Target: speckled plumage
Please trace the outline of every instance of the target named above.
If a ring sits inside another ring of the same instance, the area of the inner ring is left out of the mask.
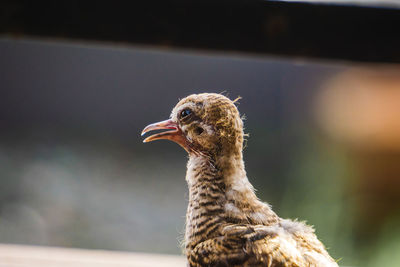
[[[300,222],[283,219],[277,216],[272,210],[269,205],[260,201],[256,196],[253,189],[246,176],[242,154],[244,136],[243,129],[243,122],[233,101],[222,95],[205,93],[187,96],[178,103],[171,113],[171,123],[175,123],[177,130],[171,134],[181,134],[184,138],[179,143],[189,152],[186,179],[189,189],[189,204],[187,209],[185,239],[184,244],[189,266],[267,266],[271,267],[284,266],[290,267],[299,266],[338,266],[336,262],[330,257],[323,245],[317,238],[312,228]],[[190,109],[190,115],[181,116],[182,111]]]

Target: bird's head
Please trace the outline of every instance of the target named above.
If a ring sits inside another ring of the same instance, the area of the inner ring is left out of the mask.
[[[179,101],[172,111],[170,119],[156,123],[151,124],[144,128],[142,135],[153,130],[168,130],[148,137],[143,142],[148,142],[161,139],[171,140],[179,144],[189,153],[215,155],[222,153],[241,153],[243,141],[243,123],[238,111],[233,101],[226,97],[220,94],[210,93],[204,93],[200,94],[193,94]]]

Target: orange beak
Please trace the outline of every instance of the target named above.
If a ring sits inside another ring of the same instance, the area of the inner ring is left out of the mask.
[[[141,135],[142,136],[146,133],[151,131],[158,130],[169,130],[167,131],[161,132],[150,136],[143,140],[144,143],[150,142],[156,140],[165,139],[170,140],[175,142],[181,146],[188,152],[189,144],[183,133],[176,122],[175,122],[170,119],[167,120],[151,124],[145,127],[142,132]]]

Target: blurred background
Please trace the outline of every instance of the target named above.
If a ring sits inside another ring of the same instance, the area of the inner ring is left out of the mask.
[[[250,134],[244,153],[248,176],[261,199],[271,204],[280,217],[304,220],[315,226],[318,235],[341,265],[368,266],[395,266],[400,260],[400,138],[400,65],[359,64],[342,61],[308,61],[274,57],[182,51],[165,51],[136,46],[124,47],[79,43],[13,39],[1,38],[0,46],[0,243],[9,243],[180,254],[187,200],[187,188],[184,180],[187,156],[181,148],[170,142],[143,143],[139,133],[146,124],[165,119],[179,99],[193,93],[210,92],[223,93],[232,99],[241,96],[239,111],[246,116],[245,131]]]

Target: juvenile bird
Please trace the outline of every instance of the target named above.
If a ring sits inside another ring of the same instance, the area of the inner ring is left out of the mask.
[[[143,129],[142,135],[150,131],[162,129],[167,130],[147,137],[143,142],[148,142],[161,139],[167,139],[176,142],[188,152],[189,156],[187,167],[186,179],[189,189],[189,202],[186,215],[185,246],[185,252],[189,266],[235,266],[304,267],[314,266],[333,267],[338,265],[329,255],[324,246],[317,238],[312,227],[308,226],[301,222],[280,218],[272,210],[268,204],[262,202],[256,197],[253,187],[249,182],[245,171],[242,152],[244,136],[243,129],[243,122],[233,101],[222,95],[213,93],[204,93],[191,95],[179,101],[172,111],[170,119],[149,125]]]

